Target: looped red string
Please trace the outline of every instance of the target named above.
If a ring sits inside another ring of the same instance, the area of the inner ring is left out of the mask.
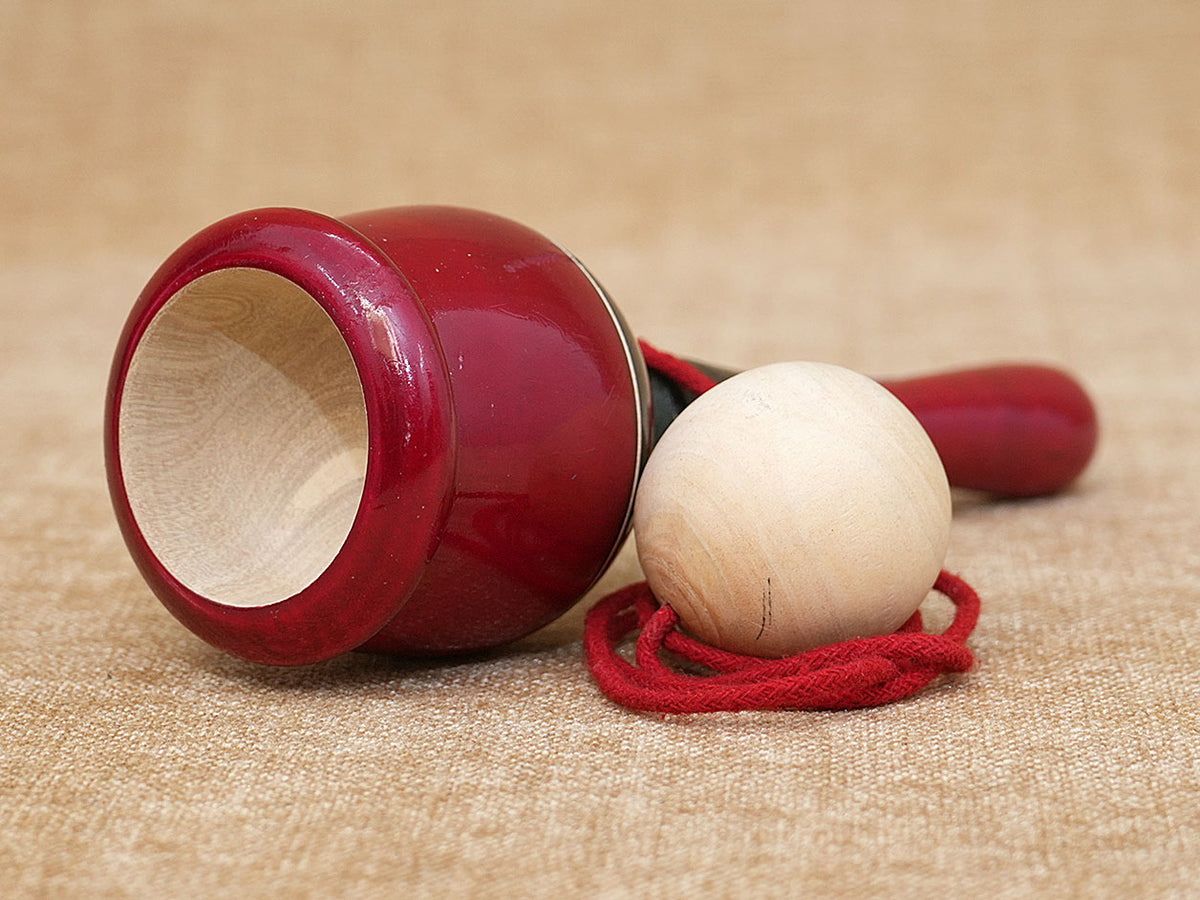
[[[933,586],[956,606],[952,624],[941,634],[925,633],[919,610],[894,634],[849,640],[781,659],[764,659],[720,650],[677,631],[678,616],[670,606],[659,605],[645,582],[635,583],[600,600],[587,615],[584,637],[585,655],[595,680],[609,698],[633,709],[674,714],[761,709],[849,709],[882,705],[913,695],[942,674],[967,671],[975,662],[965,643],[978,619],[981,604],[975,591],[959,577],[943,570]],[[670,667],[660,655],[665,651],[715,674],[693,674]],[[623,658],[618,649],[629,633],[641,628],[636,647],[636,665]]]
[[[955,604],[955,616],[943,634],[925,633],[919,610],[894,634],[849,640],[781,659],[764,659],[722,650],[678,632],[678,614],[668,605],[659,605],[645,581],[610,594],[596,604],[586,617],[584,640],[585,657],[598,685],[612,700],[634,709],[673,714],[760,709],[849,709],[881,705],[913,695],[942,674],[967,671],[975,662],[965,643],[978,621],[981,606],[977,593],[959,577],[942,570],[933,588]],[[643,342],[638,343],[649,366],[699,395],[716,383],[695,367]],[[662,656],[664,649],[684,661],[709,671],[696,675],[667,665]],[[629,633],[640,628],[634,664],[618,652]]]

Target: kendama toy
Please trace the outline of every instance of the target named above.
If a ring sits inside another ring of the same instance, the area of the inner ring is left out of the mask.
[[[1096,442],[1096,416],[1084,390],[1066,373],[1042,366],[1002,366],[879,383],[837,367],[791,362],[739,374],[682,363],[639,344],[610,297],[581,261],[541,234],[501,217],[459,208],[407,206],[334,218],[298,209],[262,209],[234,215],[198,232],[163,263],[135,303],[117,347],[108,391],[105,444],[110,495],[129,551],[149,586],[175,617],[207,642],[247,660],[275,665],[307,665],[354,649],[426,657],[502,646],[547,624],[576,603],[600,579],[635,523],[646,573],[690,633],[737,653],[777,657],[902,626],[940,575],[949,535],[950,485],[1021,497],[1060,491],[1085,468]]]

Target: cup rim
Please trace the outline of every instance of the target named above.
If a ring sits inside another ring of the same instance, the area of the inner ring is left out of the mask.
[[[129,315],[114,358],[107,394],[104,444],[110,494],[124,539],[143,577],[168,610],[189,629],[218,648],[250,661],[281,665],[299,665],[328,659],[362,645],[396,614],[413,591],[437,545],[453,494],[455,424],[449,373],[437,333],[418,295],[390,258],[364,235],[334,217],[296,208],[264,208],[231,215],[194,235],[163,263],[145,287]],[[130,505],[122,470],[119,423],[122,397],[130,363],[150,323],[176,293],[199,277],[226,268],[259,268],[292,281],[324,309],[345,341],[361,382],[366,412],[368,447],[363,493],[347,537],[329,565],[310,584],[292,596],[264,606],[233,606],[217,602],[182,584],[150,548]]]

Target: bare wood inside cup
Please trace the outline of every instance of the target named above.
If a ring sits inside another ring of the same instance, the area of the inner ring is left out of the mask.
[[[214,602],[241,607],[265,606],[290,597],[311,584],[333,561],[350,531],[362,495],[367,463],[367,417],[361,381],[345,340],[322,307],[306,291],[281,276],[254,268],[229,268],[201,276],[173,295],[146,329],[130,364],[119,413],[119,456],[126,492],[139,528],[159,561],[185,586]]]

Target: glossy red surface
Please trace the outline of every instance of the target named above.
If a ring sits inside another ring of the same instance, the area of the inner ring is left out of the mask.
[[[640,460],[639,403],[623,338],[587,275],[574,260],[546,238],[503,219],[458,209],[396,209],[346,217],[345,221],[395,257],[429,313],[444,349],[454,397],[458,462],[455,493],[432,564],[406,605],[363,649],[411,654],[473,649],[508,642],[552,621],[573,605],[601,574],[624,533]]]
[[[110,490],[125,540],[144,577],[169,610],[200,637],[243,658],[272,664],[301,664],[326,659],[353,648],[410,653],[440,653],[492,647],[533,631],[567,610],[601,574],[627,531],[629,506],[644,443],[637,382],[640,361],[598,288],[572,257],[544,237],[509,220],[468,210],[429,207],[383,210],[336,219],[296,209],[259,210],[233,216],[199,233],[168,259],[143,290],[122,334],[110,379],[105,440]],[[365,392],[368,433],[366,485],[350,535],[330,566],[308,587],[286,600],[261,607],[233,607],[210,601],[181,584],[153,554],[132,512],[122,478],[118,420],[125,376],[139,339],[157,312],[185,283],[227,266],[262,268],[290,279],[322,304],[347,342]]]
[[[883,383],[921,422],[938,450],[951,485],[1009,496],[1036,496],[1063,490],[1080,475],[1092,457],[1099,436],[1095,408],[1085,391],[1070,375],[1057,369],[1034,365],[997,365]]]

